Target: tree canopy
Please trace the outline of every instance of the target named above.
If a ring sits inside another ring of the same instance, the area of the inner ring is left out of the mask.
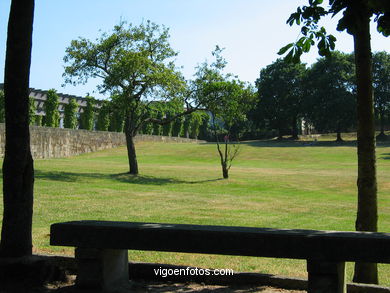
[[[173,98],[180,98],[187,101],[187,112],[190,113],[191,104],[183,93],[186,89],[186,84],[180,72],[175,66],[173,59],[177,54],[171,47],[169,43],[169,30],[165,27],[148,21],[137,26],[123,22],[116,25],[111,33],[103,33],[95,42],[82,38],[72,41],[70,46],[66,50],[64,60],[66,64],[64,76],[67,84],[85,83],[91,78],[101,78],[98,88],[102,93],[109,92],[115,98],[115,104],[124,111],[125,129],[129,161],[129,173],[138,175],[138,166],[133,138],[146,122],[150,121],[158,123],[168,123],[169,121],[148,117],[148,110],[153,100],[167,101]]]
[[[316,130],[320,132],[336,132],[338,141],[342,141],[341,134],[342,131],[346,131],[356,125],[356,99],[354,77],[354,64],[350,55],[338,52],[332,52],[328,58],[320,58],[308,71],[305,81],[305,99],[304,103],[305,113],[305,118],[312,123]]]
[[[260,76],[256,81],[256,85],[258,92],[259,101],[257,107],[258,116],[266,119],[270,127],[278,130],[279,138],[281,138],[285,129],[290,128],[294,138],[297,139],[297,120],[302,114],[303,84],[303,79],[306,69],[305,65],[301,64],[293,64],[286,62],[282,59],[278,59],[272,64],[261,70]]]

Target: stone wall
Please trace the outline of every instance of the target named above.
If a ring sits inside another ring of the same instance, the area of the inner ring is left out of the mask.
[[[76,130],[46,127],[30,126],[31,142],[31,150],[34,158],[56,158],[72,156],[90,152],[126,145],[124,133],[99,131]],[[199,141],[191,139],[172,137],[155,136],[149,135],[140,135],[135,137],[135,141],[185,142],[199,142]],[[5,125],[0,122],[0,154],[2,157],[4,153],[5,135]]]

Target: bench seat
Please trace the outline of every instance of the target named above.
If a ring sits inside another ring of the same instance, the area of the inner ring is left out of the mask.
[[[197,253],[282,258],[301,259],[307,260],[309,277],[309,292],[345,292],[344,267],[346,261],[390,263],[390,234],[386,233],[326,231],[308,230],[295,230],[262,228],[175,224],[99,221],[75,221],[52,224],[50,240],[51,245],[76,247],[76,256],[81,269],[78,275],[78,285],[96,286],[107,288],[119,280],[116,276],[121,276],[122,282],[127,272],[127,250],[140,250]],[[328,287],[327,291],[322,289]]]

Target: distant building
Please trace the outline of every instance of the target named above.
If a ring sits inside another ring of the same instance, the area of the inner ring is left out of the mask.
[[[74,99],[78,105],[77,114],[78,118],[82,112],[83,113],[84,109],[87,105],[86,98],[78,96],[66,94],[61,93],[57,92],[59,105],[58,108],[60,115],[60,128],[63,128],[64,113],[65,105],[68,104],[70,99]],[[41,116],[45,116],[44,105],[47,98],[47,90],[36,89],[34,88],[30,88],[30,92],[29,96],[34,98],[35,102],[36,110],[36,115]],[[3,89],[4,85],[3,83],[0,83],[0,89]],[[97,103],[94,107],[98,108],[101,106]]]

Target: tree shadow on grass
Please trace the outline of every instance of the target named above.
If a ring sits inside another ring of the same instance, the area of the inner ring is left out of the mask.
[[[343,147],[347,146],[356,147],[357,145],[357,140],[349,140],[338,142],[334,140],[322,141],[301,141],[297,140],[297,141],[287,139],[279,140],[272,139],[268,140],[244,141],[239,143],[250,146],[255,147]],[[385,141],[377,141],[376,146],[378,148],[390,147],[390,140]]]
[[[35,178],[39,180],[40,179],[46,179],[55,181],[68,182],[75,182],[84,180],[95,179],[115,180],[124,183],[146,185],[156,185],[179,184],[194,184],[210,182],[216,181],[223,180],[222,178],[203,180],[193,181],[186,181],[175,178],[156,177],[144,175],[137,175],[137,176],[127,173],[113,174],[91,173],[78,173],[74,172],[54,171],[49,171],[35,170]]]
[[[297,141],[291,140],[285,139],[287,140],[269,140],[249,141],[245,141],[240,143],[243,144],[254,147],[310,147],[335,147],[352,146],[356,146],[357,144],[356,140],[350,141],[346,141],[338,142],[331,140],[333,141]]]
[[[390,153],[384,153],[380,155],[379,158],[385,160],[390,160]]]

